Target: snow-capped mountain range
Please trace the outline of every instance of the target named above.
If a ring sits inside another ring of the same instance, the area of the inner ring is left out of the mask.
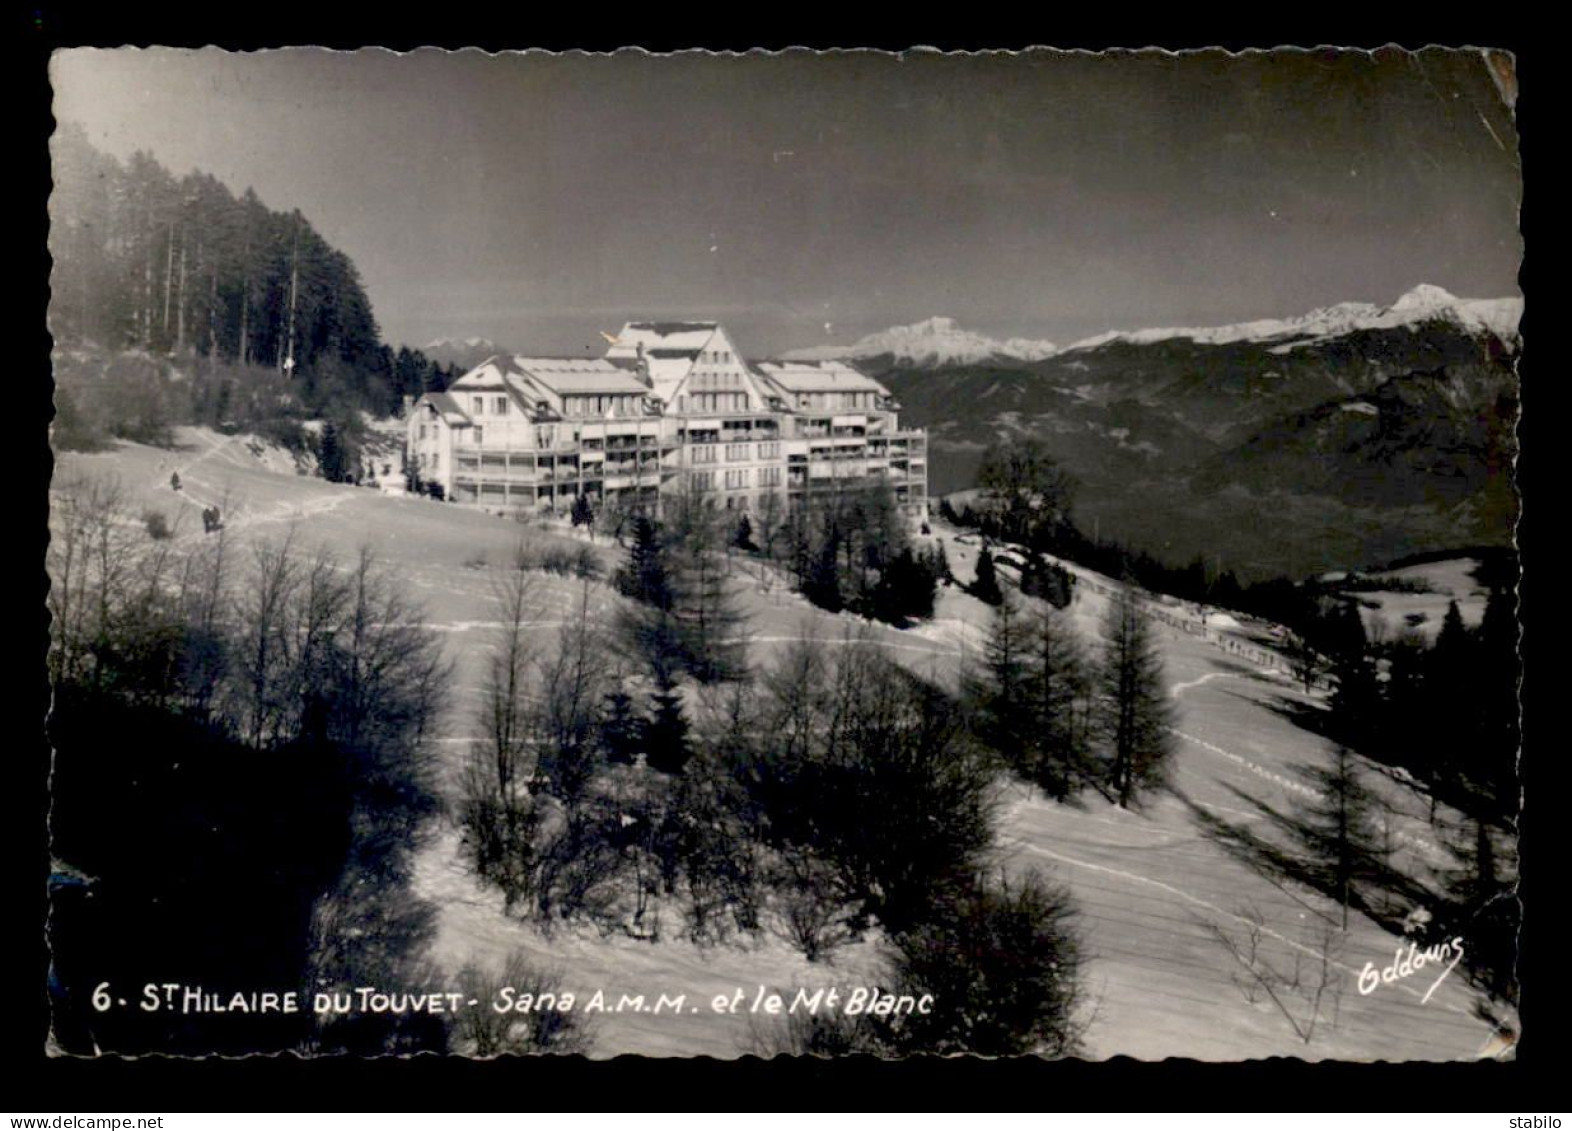
[[[1363,330],[1391,329],[1433,321],[1447,321],[1471,332],[1488,332],[1507,340],[1516,339],[1523,308],[1522,298],[1462,299],[1437,286],[1422,283],[1389,306],[1355,302],[1340,303],[1295,317],[1262,320],[1209,328],[1158,328],[1133,331],[1112,331],[1073,343],[1064,352],[1091,349],[1116,341],[1143,344],[1178,338],[1209,344],[1282,341],[1287,349]]]
[[[1058,355],[1095,349],[1113,343],[1145,344],[1183,338],[1207,345],[1242,342],[1279,343],[1276,353],[1362,330],[1389,329],[1445,320],[1471,332],[1488,332],[1507,341],[1516,341],[1524,304],[1521,298],[1461,299],[1434,285],[1421,284],[1388,306],[1357,302],[1340,303],[1295,317],[1261,320],[1215,327],[1177,327],[1105,332],[1060,349],[1050,341],[1016,338],[1001,341],[961,328],[953,318],[937,317],[866,336],[851,345],[814,347],[788,352],[788,359],[817,360],[892,355],[896,360],[929,365],[974,363],[994,359],[1037,361]]]
[[[920,322],[869,335],[850,345],[812,347],[789,352],[784,356],[789,360],[825,360],[893,355],[896,359],[928,364],[965,363],[985,361],[995,357],[1038,360],[1055,355],[1059,351],[1053,342],[1018,338],[1001,341],[959,327],[952,317],[932,317]]]
[[[419,349],[429,359],[441,365],[458,364],[467,368],[478,364],[490,357],[509,352],[502,346],[488,339],[480,337],[473,337],[460,340],[443,338],[427,343]]]

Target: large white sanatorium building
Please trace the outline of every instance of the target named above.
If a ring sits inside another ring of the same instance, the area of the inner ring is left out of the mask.
[[[844,362],[748,362],[738,353],[724,328],[713,322],[635,322],[626,324],[602,358],[493,357],[457,379],[446,392],[424,394],[407,411],[407,450],[414,472],[426,483],[439,483],[450,500],[499,511],[567,510],[579,494],[646,506],[677,490],[709,493],[726,509],[755,510],[770,493],[789,505],[871,479],[887,482],[902,509],[918,517],[926,512],[926,437],[921,430],[899,429],[897,405],[886,387]]]

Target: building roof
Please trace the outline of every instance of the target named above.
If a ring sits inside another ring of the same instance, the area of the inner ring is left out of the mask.
[[[706,346],[718,329],[718,322],[628,322],[611,344],[608,352],[614,354],[627,354],[635,352],[641,346],[646,350],[667,349],[698,351]]]
[[[791,393],[814,392],[872,392],[887,396],[890,391],[884,386],[841,360],[824,361],[763,361],[755,364],[755,369],[784,391]]]
[[[514,361],[522,373],[534,379],[543,386],[557,393],[579,395],[597,393],[645,396],[650,390],[645,383],[626,369],[605,359],[516,357]]]
[[[653,333],[660,336],[665,336],[702,331],[712,331],[718,327],[718,323],[713,321],[653,321],[649,322],[632,322],[627,324],[629,328]]]
[[[441,414],[446,422],[454,426],[466,426],[472,423],[469,417],[463,410],[454,396],[445,392],[429,392],[424,395],[424,399]]]

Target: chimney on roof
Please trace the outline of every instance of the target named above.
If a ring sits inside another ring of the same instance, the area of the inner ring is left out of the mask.
[[[639,379],[648,387],[652,387],[652,379],[650,374],[648,361],[644,353],[644,345],[641,341],[636,344],[637,359],[636,363]]]

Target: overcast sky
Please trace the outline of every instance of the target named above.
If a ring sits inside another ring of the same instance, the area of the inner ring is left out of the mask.
[[[1483,55],[1466,52],[1222,55],[1000,55],[573,56],[294,51],[255,53],[79,49],[55,57],[56,117],[80,122],[95,145],[121,158],[144,148],[177,174],[199,168],[283,211],[296,207],[359,267],[386,338],[416,347],[433,338],[486,336],[523,352],[599,352],[598,333],[639,317],[716,317],[753,356],[834,341],[940,314],[986,334],[1070,341],[1112,328],[1215,324],[1295,314],[1343,300],[1389,302],[1423,281],[1471,298],[1517,295],[1519,170],[1511,111]]]

